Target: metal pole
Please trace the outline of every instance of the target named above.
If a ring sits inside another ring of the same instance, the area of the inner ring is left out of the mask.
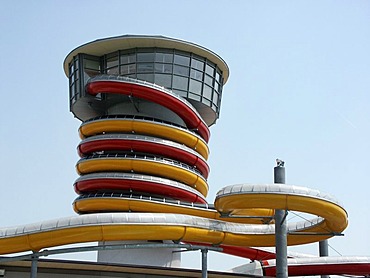
[[[288,278],[287,253],[287,225],[286,220],[287,210],[275,210],[275,234],[276,256],[276,277],[281,278]],[[285,172],[284,161],[278,160],[277,158],[277,165],[274,169],[274,183],[285,184]]]
[[[31,262],[31,269],[30,278],[37,278],[37,274],[38,270],[37,271],[38,263],[38,256],[36,255],[34,255],[30,258],[32,259]]]
[[[328,253],[328,240],[323,240],[319,242],[319,253],[321,257],[330,255]]]
[[[328,240],[324,240],[319,242],[319,253],[320,257],[329,256],[328,245]],[[321,278],[328,278],[331,276],[327,275],[321,275]]]
[[[201,248],[202,258],[202,278],[207,278],[207,257],[208,249],[204,249],[206,248],[202,249]]]

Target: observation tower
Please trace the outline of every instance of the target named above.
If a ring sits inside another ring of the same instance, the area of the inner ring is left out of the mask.
[[[76,168],[80,176],[74,184],[75,190],[79,196],[74,202],[74,210],[80,214],[103,212],[176,212],[176,208],[166,207],[165,203],[175,203],[185,206],[208,207],[206,200],[208,189],[207,179],[209,172],[207,161],[209,150],[207,144],[210,136],[209,127],[215,123],[219,116],[223,86],[227,81],[229,74],[228,66],[221,57],[206,48],[181,40],[160,36],[140,36],[127,35],[97,40],[78,47],[69,53],[64,62],[64,70],[69,80],[69,90],[70,110],[82,123],[78,132],[82,140],[78,147],[78,152],[81,158],[77,163]],[[111,262],[148,264],[166,266],[179,266],[179,253],[175,253],[168,249],[159,250],[148,250],[124,251],[99,251],[98,260]]]

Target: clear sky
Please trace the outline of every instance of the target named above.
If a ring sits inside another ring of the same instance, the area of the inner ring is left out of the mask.
[[[77,176],[74,166],[78,158],[76,151],[79,123],[69,111],[68,96],[68,81],[61,66],[66,55],[77,46],[99,38],[128,34],[162,35],[190,41],[208,48],[220,55],[230,67],[230,79],[224,87],[220,120],[211,128],[210,189],[208,200],[212,204],[216,192],[224,186],[241,183],[272,183],[275,158],[286,160],[287,183],[315,188],[333,195],[343,204],[349,214],[349,226],[345,231],[345,236],[330,239],[330,255],[355,255],[370,256],[369,180],[370,132],[370,1],[333,0],[307,1],[168,1],[85,1],[12,1],[0,0],[0,90],[2,97],[0,113],[1,166],[0,227],[19,225],[73,215],[71,204],[76,196],[72,185]],[[213,269],[228,269],[243,262],[240,258],[211,255],[209,265]],[[289,249],[295,251],[317,254],[318,244]],[[199,267],[200,256],[185,255],[185,265]],[[301,220],[294,217],[290,213],[289,221]]]

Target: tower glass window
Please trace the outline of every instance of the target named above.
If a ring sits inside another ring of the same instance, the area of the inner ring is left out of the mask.
[[[190,58],[191,57],[183,56],[185,55],[175,54],[174,59],[174,63],[178,65],[189,66]]]
[[[85,97],[84,86],[90,78],[100,74],[116,75],[128,77],[153,83],[166,88],[190,101],[201,114],[214,115],[207,121],[211,125],[218,117],[220,106],[220,99],[223,82],[223,74],[221,68],[206,56],[200,55],[200,51],[189,52],[173,48],[151,47],[135,47],[137,48],[118,49],[112,52],[99,55],[78,54],[69,64],[70,90],[70,97],[71,105],[82,97]],[[84,69],[79,72],[79,68]],[[82,61],[79,57],[83,57]]]

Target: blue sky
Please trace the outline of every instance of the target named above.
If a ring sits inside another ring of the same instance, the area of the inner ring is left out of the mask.
[[[108,1],[10,1],[2,0],[0,12],[0,89],[2,96],[0,133],[2,154],[0,158],[1,187],[0,210],[1,227],[18,225],[67,216],[74,214],[71,204],[76,196],[72,185],[77,176],[74,167],[78,157],[76,151],[79,123],[68,110],[68,81],[64,74],[62,64],[66,55],[77,46],[99,38],[128,34],[162,35],[190,41],[206,47],[220,55],[230,67],[230,77],[224,89],[220,119],[211,129],[210,190],[208,201],[212,203],[216,192],[224,186],[241,183],[272,183],[275,158],[286,160],[287,183],[315,188],[333,195],[343,204],[349,215],[349,226],[345,231],[345,236],[331,239],[329,245],[343,255],[356,255],[369,256],[370,239],[369,208],[369,185],[368,170],[370,127],[370,1],[217,1]],[[244,261],[233,257],[225,258],[211,254],[209,264],[212,269],[228,269]],[[297,247],[290,250],[316,254],[318,249],[317,244]],[[185,254],[185,265],[197,267],[200,257]],[[329,255],[339,255],[330,248]]]

